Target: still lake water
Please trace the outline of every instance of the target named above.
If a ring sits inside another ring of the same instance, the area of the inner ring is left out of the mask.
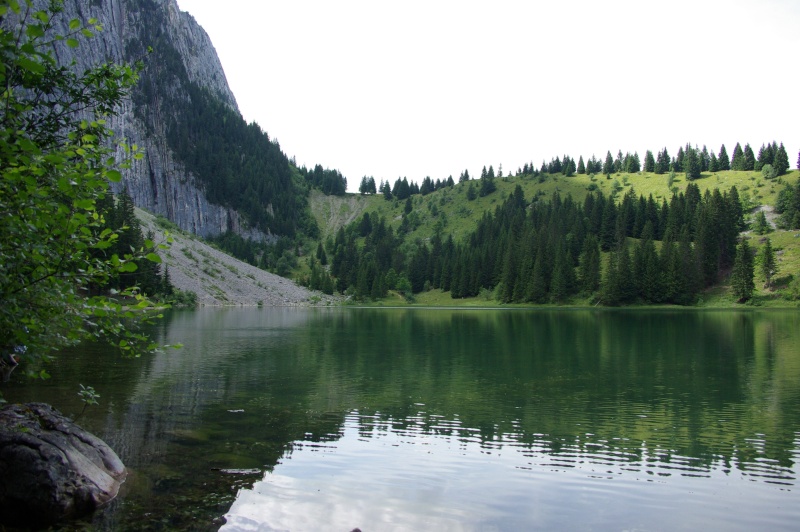
[[[91,407],[78,421],[112,445],[131,471],[120,497],[83,527],[87,529],[122,530],[362,530],[796,530],[800,525],[800,494],[797,475],[800,456],[800,311],[704,311],[347,309],[207,309],[171,312],[153,333],[162,343],[182,342],[185,348],[138,359],[124,359],[87,348],[59,357],[50,380],[32,384],[15,375],[2,389],[6,399],[47,401],[69,414],[79,413],[78,383],[93,386],[100,395],[101,406]]]

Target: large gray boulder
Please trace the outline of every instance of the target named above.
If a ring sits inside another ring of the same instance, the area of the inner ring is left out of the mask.
[[[4,405],[0,410],[0,522],[8,526],[37,527],[46,526],[59,521],[87,515],[116,496],[126,476],[125,467],[116,454],[100,439],[82,429],[49,405],[37,403]]]

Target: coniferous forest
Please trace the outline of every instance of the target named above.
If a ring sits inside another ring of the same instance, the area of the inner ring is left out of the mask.
[[[763,261],[739,234],[748,228],[744,218],[752,200],[741,197],[737,187],[700,189],[695,182],[704,173],[733,168],[743,171],[760,171],[765,180],[779,179],[788,169],[788,158],[782,144],[763,145],[756,158],[750,146],[736,146],[732,160],[723,145],[718,154],[686,145],[671,158],[666,150],[645,153],[645,171],[666,174],[673,192],[669,199],[636,194],[632,186],[623,194],[620,186],[607,195],[591,183],[581,202],[559,192],[527,198],[519,185],[491,211],[485,212],[473,231],[458,241],[440,227],[431,229],[431,238],[409,240],[408,236],[415,228],[413,198],[455,186],[452,179],[434,182],[427,177],[421,188],[400,178],[392,186],[383,180],[373,193],[368,177],[362,180],[361,194],[376,194],[405,206],[400,227],[369,211],[318,246],[309,258],[308,286],[329,293],[348,293],[358,300],[380,300],[393,289],[411,299],[418,293],[438,288],[456,299],[483,295],[503,303],[540,304],[564,304],[578,297],[600,305],[653,304],[691,305],[698,301],[703,291],[722,282],[730,282],[739,301],[750,299],[755,266]],[[605,173],[608,180],[612,173],[643,171],[638,155],[619,152],[616,159],[609,153],[603,162],[592,159],[555,158],[537,171],[532,164],[518,170],[514,179],[533,179],[543,183],[555,174],[568,178],[577,173]],[[779,228],[800,228],[800,185],[784,183],[775,208]],[[503,177],[490,166],[473,181],[465,171],[458,180],[467,186],[467,201],[494,193],[496,180]],[[685,188],[671,185],[677,178],[686,182]],[[768,223],[756,234],[770,230]]]
[[[698,186],[690,184],[685,191],[674,195],[669,202],[656,203],[654,199],[627,193],[619,203],[600,192],[590,193],[582,203],[556,193],[549,199],[526,200],[520,186],[492,213],[486,213],[469,237],[459,244],[436,233],[429,243],[417,242],[409,258],[400,252],[402,236],[380,219],[373,222],[367,212],[356,225],[338,231],[330,264],[330,274],[336,279],[335,288],[343,293],[349,289],[357,298],[383,298],[390,288],[418,293],[433,287],[450,292],[453,298],[474,297],[482,290],[494,291],[503,303],[564,303],[573,295],[596,293],[599,304],[616,305],[637,302],[687,304],[694,302],[700,290],[717,282],[735,263],[737,236],[744,227],[742,207],[736,188],[701,195]],[[326,280],[318,264],[313,273],[315,288],[323,289]],[[603,262],[601,252],[609,252]]]
[[[357,192],[403,206],[400,214],[389,219],[369,208],[354,221],[324,238],[325,232],[307,200],[312,189],[333,197],[346,195],[347,179],[336,169],[298,167],[256,123],[247,124],[235,110],[189,80],[176,50],[166,44],[159,24],[142,26],[140,42],[152,43],[154,52],[134,98],[146,124],[149,112],[170,116],[165,137],[176,155],[197,178],[211,201],[237,209],[252,226],[273,237],[269,242],[253,242],[231,233],[213,239],[219,247],[250,263],[285,276],[293,276],[311,288],[350,295],[359,300],[378,300],[395,290],[408,298],[430,289],[440,289],[456,299],[487,295],[502,303],[540,304],[569,302],[577,296],[602,305],[647,304],[693,304],[703,290],[729,278],[737,269],[737,256],[746,263],[745,277],[755,268],[736,246],[745,227],[746,201],[736,187],[700,188],[692,183],[714,172],[757,172],[773,183],[789,170],[789,158],[783,143],[765,143],[757,150],[737,142],[730,152],[724,144],[716,151],[686,143],[675,151],[607,152],[603,158],[563,155],[540,164],[528,163],[506,174],[490,165],[473,178],[466,169],[457,179],[384,180],[364,175]],[[492,197],[491,206],[466,232],[455,237],[434,203],[428,220],[414,209],[418,198],[455,189],[464,190],[466,203]],[[545,187],[526,197],[521,187],[498,194],[497,180],[526,179],[546,184],[557,178],[571,179],[575,176],[592,176],[592,181],[579,199]],[[612,190],[597,185],[594,177],[643,174],[666,177],[669,193],[658,196],[636,194],[635,188],[614,178]],[[789,184],[774,205],[782,228],[800,228],[800,202]],[[188,102],[177,97],[155,98],[160,94],[173,95],[172,85],[184,85],[190,96]],[[126,51],[132,58],[144,55],[146,50],[133,48]],[[761,233],[771,225],[763,219]],[[738,299],[750,298],[746,289]],[[433,224],[421,233],[423,224]]]

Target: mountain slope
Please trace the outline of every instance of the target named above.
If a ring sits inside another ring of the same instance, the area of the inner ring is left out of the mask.
[[[142,61],[144,68],[139,82],[132,95],[109,121],[117,139],[140,148],[145,156],[123,173],[123,182],[113,185],[115,194],[125,188],[137,206],[167,218],[185,230],[208,238],[230,231],[257,241],[273,241],[276,237],[305,231],[310,220],[304,188],[293,177],[288,159],[257,125],[244,123],[215,50],[207,34],[188,13],[181,12],[176,0],[64,0],[64,13],[55,18],[58,33],[68,34],[70,19],[86,22],[93,18],[104,28],[73,50],[63,41],[56,43],[55,55],[64,65],[74,61],[77,69],[109,61],[118,63]],[[36,9],[46,9],[49,0],[34,0]],[[120,149],[117,154],[121,160],[125,155]]]
[[[196,293],[199,306],[226,306],[231,305],[254,306],[297,306],[338,304],[339,299],[306,289],[293,282],[240,261],[206,244],[202,240],[179,230],[169,222],[137,208],[137,214],[144,232],[153,231],[156,242],[166,242],[165,231],[169,231],[172,241],[167,250],[161,250],[160,255],[168,268],[171,281],[175,288]]]

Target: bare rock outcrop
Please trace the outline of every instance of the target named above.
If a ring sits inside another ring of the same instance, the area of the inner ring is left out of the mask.
[[[125,188],[137,206],[165,217],[186,231],[206,238],[230,231],[258,241],[271,240],[273,236],[250,227],[236,209],[210,202],[203,185],[174,152],[167,140],[167,132],[176,119],[164,104],[166,100],[183,101],[190,105],[189,84],[194,84],[207,90],[226,105],[238,112],[238,107],[215,49],[208,35],[189,13],[181,11],[176,0],[153,0],[146,2],[131,0],[64,0],[62,14],[56,18],[56,31],[62,34],[67,34],[69,21],[76,18],[85,22],[94,18],[103,29],[92,38],[82,40],[79,48],[69,48],[65,41],[55,42],[55,55],[62,64],[74,62],[79,71],[107,61],[122,63],[144,59],[146,71],[132,98],[127,99],[108,122],[117,139],[129,145],[136,145],[144,155],[142,159],[132,161],[131,167],[123,172],[123,181],[111,185],[115,194]],[[173,52],[177,64],[164,65],[147,57],[147,46]],[[160,71],[180,72],[162,87],[149,89],[146,77],[158,77]],[[36,9],[45,9],[49,0],[34,0]],[[127,157],[121,149],[116,153],[120,160]]]
[[[0,522],[6,526],[30,528],[44,527],[66,519],[77,518],[88,514],[114,498],[126,476],[126,469],[116,454],[100,439],[82,429],[49,405],[38,403],[7,405],[0,409]]]

